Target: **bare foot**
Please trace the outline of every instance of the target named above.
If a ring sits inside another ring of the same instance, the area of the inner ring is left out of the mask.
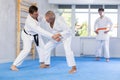
[[[106,58],[106,62],[109,62],[110,61],[109,58]]]
[[[96,61],[99,61],[100,59],[100,57],[96,57]]]
[[[18,71],[19,69],[14,65],[13,65],[9,68],[13,71]]]
[[[46,64],[42,64],[41,63],[40,68],[49,68],[50,66]]]
[[[73,66],[71,70],[68,72],[71,74],[75,73],[77,71],[76,66]]]

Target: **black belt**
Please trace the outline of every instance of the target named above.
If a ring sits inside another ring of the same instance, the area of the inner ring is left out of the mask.
[[[39,46],[39,38],[38,34],[34,34],[36,35],[33,35],[36,46]],[[24,28],[24,32],[28,35],[32,36],[32,35],[27,33]]]
[[[36,35],[33,35],[35,43],[36,43],[36,46],[39,46],[39,38],[38,34],[34,34]]]
[[[24,32],[28,35],[32,36],[32,35],[27,33],[25,29],[24,28]]]

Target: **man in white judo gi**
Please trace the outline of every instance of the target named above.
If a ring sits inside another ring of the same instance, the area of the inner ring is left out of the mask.
[[[106,58],[106,62],[109,62],[110,55],[109,52],[109,37],[108,33],[111,29],[112,27],[112,23],[110,19],[104,15],[104,9],[103,8],[99,8],[98,11],[98,12],[100,16],[98,19],[96,19],[94,27],[95,33],[97,34],[96,38],[97,42],[97,48],[95,53],[96,55],[96,60],[100,60],[101,55],[102,51],[103,53],[102,48],[104,48],[104,57]]]
[[[23,49],[13,63],[11,67],[11,70],[16,71],[18,71],[18,68],[17,68],[21,63],[22,65],[22,63],[27,55],[28,55],[31,49],[32,42],[35,41],[37,50],[39,55],[40,61],[41,62],[43,62],[43,56],[40,54],[44,54],[44,45],[43,41],[41,37],[41,35],[44,36],[48,37],[46,38],[51,38],[52,40],[52,38],[57,41],[60,41],[59,35],[54,35],[51,33],[46,31],[40,27],[38,13],[38,8],[35,6],[30,6],[29,9],[29,15],[27,17],[25,24],[24,29],[21,34],[21,37],[23,41]]]
[[[64,19],[60,16],[56,16],[53,11],[49,11],[45,14],[45,18],[47,23],[46,23],[49,28],[50,32],[54,33],[52,34],[58,34],[56,35],[61,36],[61,40],[60,42],[52,41],[54,40],[48,41],[48,42],[45,46],[45,50],[46,52],[44,58],[45,56],[45,59],[44,64],[39,67],[44,68],[45,68],[49,67],[50,63],[50,56],[51,50],[57,46],[58,44],[63,43],[64,45],[64,46],[66,57],[67,62],[68,66],[72,67],[70,71],[69,72],[69,73],[73,73],[76,72],[76,63],[75,63],[73,51],[71,49],[71,44],[72,36],[71,31],[67,24],[65,23]]]

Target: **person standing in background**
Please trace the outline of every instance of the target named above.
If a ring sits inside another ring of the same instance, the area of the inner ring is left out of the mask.
[[[103,8],[99,8],[98,11],[98,12],[100,16],[100,17],[96,19],[94,26],[94,30],[97,35],[96,37],[97,43],[97,48],[95,53],[96,55],[96,60],[99,61],[101,56],[102,51],[103,53],[102,49],[104,48],[104,57],[106,58],[106,62],[109,62],[110,55],[109,48],[109,36],[108,32],[111,31],[112,27],[112,23],[110,19],[104,15],[104,9]]]

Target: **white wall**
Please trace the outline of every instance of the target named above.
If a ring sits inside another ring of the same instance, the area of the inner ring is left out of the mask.
[[[78,38],[74,38],[71,46],[72,46],[73,51],[76,57],[77,56],[83,55],[86,56],[94,56],[95,54],[96,45],[96,41],[95,38],[91,37],[76,37]],[[120,58],[120,38],[110,38],[110,56],[113,57]],[[61,45],[57,47],[55,51],[57,52],[55,52],[57,56],[65,56],[63,45],[62,43]],[[104,51],[103,49],[103,53],[104,55]]]
[[[36,0],[40,13],[43,15],[49,10],[56,11],[56,7],[57,8],[55,5],[51,4],[48,3],[48,0]]]
[[[16,10],[16,0],[0,0],[0,63],[2,62],[6,62],[11,61],[15,58],[16,54],[16,20],[15,22],[16,18],[16,12],[15,14]]]
[[[16,57],[16,35],[17,37],[16,33],[17,29],[16,22],[16,9],[17,11],[16,6],[17,2],[16,1],[18,0],[0,0],[0,38],[1,36],[0,41],[0,63],[13,61]],[[52,5],[48,4],[48,1],[46,0],[31,0],[29,1],[36,2],[37,2],[38,7],[40,11],[41,15],[44,15],[46,11],[51,10],[55,11],[55,9],[56,9],[54,5]],[[28,58],[26,59],[29,59],[29,55]]]
[[[73,51],[75,56],[81,56],[79,55],[83,52],[82,51],[81,41],[79,37],[73,37],[72,39],[71,48]],[[55,56],[65,56],[65,52],[63,46],[63,44],[60,44],[56,47],[55,52]]]

